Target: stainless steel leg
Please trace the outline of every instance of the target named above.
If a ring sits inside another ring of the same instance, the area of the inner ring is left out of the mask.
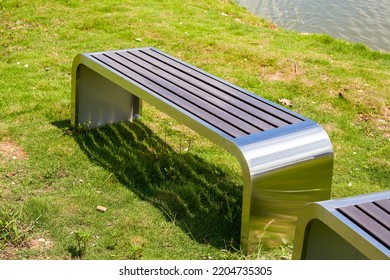
[[[124,121],[131,121],[137,118],[140,114],[141,100],[136,96],[99,74],[80,63],[76,71],[72,93],[74,101],[73,108],[72,124],[87,124],[92,127]]]
[[[285,242],[291,242],[294,237],[295,225],[298,214],[306,203],[330,198],[333,164],[333,156],[332,147],[328,137],[319,125],[310,128],[294,131],[241,147],[247,164],[242,164],[244,172],[244,185],[241,238],[241,245],[246,252],[256,252],[261,244],[262,248],[267,247],[274,247]]]

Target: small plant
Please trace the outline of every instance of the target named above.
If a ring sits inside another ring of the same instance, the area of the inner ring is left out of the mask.
[[[166,178],[167,179],[171,180],[175,180],[177,177],[177,170],[171,165],[167,168],[168,167],[164,167],[165,174],[164,174]]]
[[[129,258],[131,260],[138,260],[142,258],[143,252],[143,245],[139,246],[132,246],[130,247]]]
[[[86,231],[82,230],[78,230],[74,232],[74,235],[77,243],[77,247],[72,246],[68,249],[72,256],[72,258],[80,258],[80,259],[85,256],[87,248],[88,242],[92,241],[92,237],[90,233]]]
[[[190,153],[191,145],[193,141],[193,139],[188,137],[185,138],[187,139],[182,140],[182,138],[180,138],[179,149],[179,154],[183,154],[184,152],[189,153]],[[185,145],[181,142],[187,143],[187,147],[185,147]]]

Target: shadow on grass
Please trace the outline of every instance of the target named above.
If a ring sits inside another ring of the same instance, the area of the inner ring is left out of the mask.
[[[83,132],[73,131],[74,138],[80,147],[88,156],[92,162],[105,168],[116,176],[119,181],[133,192],[141,199],[147,201],[162,211],[167,218],[172,221],[196,241],[200,243],[206,243],[217,248],[225,248],[234,244],[238,247],[240,235],[241,213],[242,187],[233,181],[231,176],[216,166],[207,162],[190,152],[183,152],[179,153],[175,151],[141,122],[137,122],[112,125]],[[63,129],[67,126],[65,121],[54,124]]]

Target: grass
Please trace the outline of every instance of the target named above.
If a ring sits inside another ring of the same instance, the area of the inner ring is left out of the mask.
[[[334,146],[335,162],[332,197],[337,198],[389,189],[390,119],[390,54],[372,51],[362,44],[353,44],[323,35],[306,35],[284,30],[251,14],[228,0],[104,1],[26,1],[1,0],[0,5],[0,202],[2,213],[19,213],[5,216],[21,239],[11,237],[10,227],[1,226],[0,231],[5,237],[0,242],[0,259],[232,259],[289,259],[292,248],[290,244],[268,251],[260,249],[255,255],[245,256],[239,252],[239,240],[242,182],[238,163],[224,151],[146,104],[142,120],[129,124],[123,123],[88,131],[82,128],[75,130],[70,129],[70,81],[72,60],[77,53],[147,46],[153,46],[273,101],[284,98],[291,101],[293,110],[320,123],[328,133]],[[105,213],[96,209],[98,205],[106,207]]]

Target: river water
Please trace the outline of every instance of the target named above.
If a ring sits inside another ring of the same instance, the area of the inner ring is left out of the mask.
[[[252,12],[284,28],[306,33],[323,33],[353,42],[359,42],[367,45],[374,50],[379,50],[390,52],[390,0],[236,0],[237,3],[245,7]]]

